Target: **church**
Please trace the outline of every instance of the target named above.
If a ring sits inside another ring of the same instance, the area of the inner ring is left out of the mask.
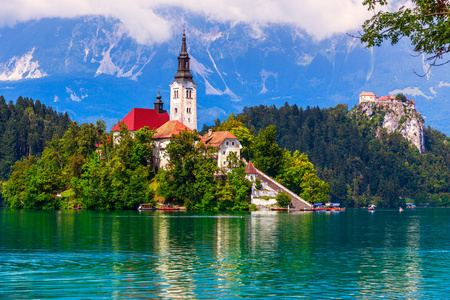
[[[187,49],[185,29],[183,31],[181,49],[178,59],[177,71],[174,77],[174,81],[170,85],[170,114],[165,110],[163,101],[159,91],[153,109],[139,108],[134,108],[116,125],[111,130],[114,136],[119,135],[120,124],[125,124],[132,134],[146,126],[151,130],[157,130],[153,137],[155,144],[154,156],[157,167],[164,168],[168,165],[168,159],[165,150],[172,136],[185,130],[197,132],[197,84],[193,81],[193,76],[190,70],[190,59]],[[214,146],[218,152],[216,157],[220,168],[226,168],[226,158],[230,152],[236,153],[239,159],[242,146],[236,137],[229,132],[210,132],[201,138],[201,142]]]

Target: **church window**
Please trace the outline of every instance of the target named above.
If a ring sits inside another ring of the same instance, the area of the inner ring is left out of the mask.
[[[190,122],[190,118],[188,118],[188,122]]]
[[[235,144],[235,142],[232,142],[232,146],[236,145]]]
[[[224,156],[226,153],[226,151],[221,152],[223,153]]]
[[[175,108],[175,113],[177,113],[177,108]]]
[[[230,145],[229,144],[228,140],[226,143],[226,146]]]
[[[186,97],[189,99],[193,98],[192,97],[192,90],[188,89],[187,91],[186,89]]]
[[[179,94],[178,95],[178,90],[174,90],[174,98],[178,98]]]

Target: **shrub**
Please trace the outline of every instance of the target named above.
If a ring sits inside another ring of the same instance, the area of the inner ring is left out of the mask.
[[[261,190],[262,189],[262,185],[261,180],[257,178],[255,181],[255,187],[257,190]]]
[[[291,203],[291,199],[289,195],[287,193],[281,192],[277,195],[276,199],[280,207],[286,207]]]

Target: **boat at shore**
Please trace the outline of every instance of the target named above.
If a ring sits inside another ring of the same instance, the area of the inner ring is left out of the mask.
[[[374,204],[370,204],[368,207],[368,210],[373,210],[371,211],[375,210],[376,206]]]
[[[184,208],[177,205],[173,205],[165,204],[158,206],[156,206],[152,203],[146,203],[142,204],[139,204],[138,209],[138,211],[153,211],[157,210],[168,211],[174,211],[183,210]]]
[[[340,203],[326,203],[325,206],[326,206],[326,210],[329,211],[339,212],[340,211],[345,211],[345,208],[341,207],[340,208]]]
[[[156,208],[157,210],[168,211],[177,211],[183,209],[177,205],[176,205],[165,204],[161,206]]]
[[[319,212],[323,211],[327,211],[327,207],[326,207],[325,203],[314,203],[312,209],[312,211],[316,211]]]
[[[409,203],[408,202],[406,208],[411,209],[415,209],[416,207],[416,205]]]
[[[138,209],[138,211],[150,211],[158,209],[152,204],[154,203],[145,203],[143,204],[139,204]]]

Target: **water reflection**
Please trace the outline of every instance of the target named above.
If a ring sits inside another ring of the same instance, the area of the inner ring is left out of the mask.
[[[450,226],[447,221],[450,210],[385,211],[381,210],[371,213],[361,210],[348,210],[344,213],[297,213],[259,212],[248,214],[226,214],[138,212],[15,211],[2,209],[0,213],[0,298],[20,299],[60,297],[62,293],[80,298],[104,298],[117,297],[140,298],[210,298],[279,297],[334,298],[338,297],[363,298],[437,298],[449,292],[446,281],[450,274],[447,256],[450,242],[446,237]]]

